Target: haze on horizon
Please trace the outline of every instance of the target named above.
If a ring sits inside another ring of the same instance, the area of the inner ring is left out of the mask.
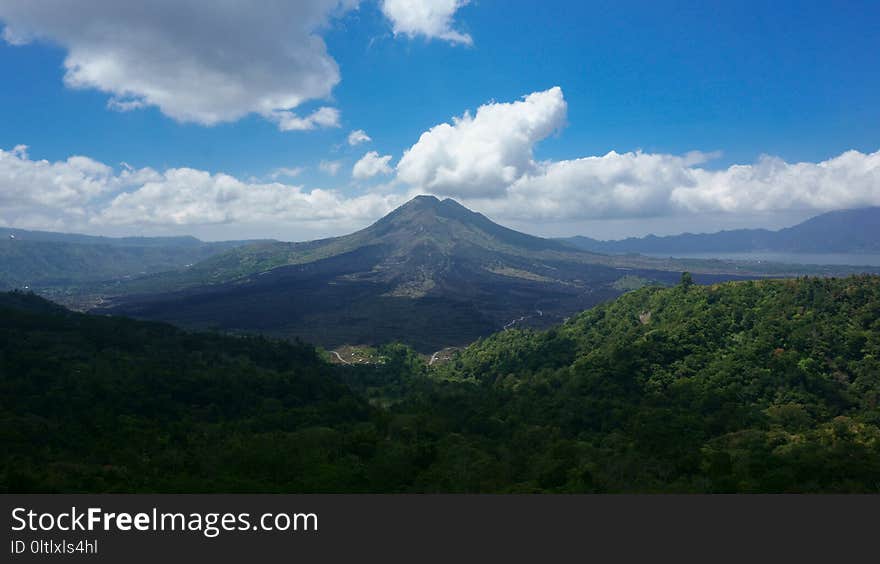
[[[880,108],[876,106],[880,52],[871,23],[880,18],[877,3],[855,2],[843,7],[751,3],[710,7],[652,2],[625,8],[598,3],[544,3],[540,7],[460,0],[395,1],[309,0],[261,9],[243,1],[217,6],[198,0],[153,3],[147,10],[108,0],[79,2],[0,0],[0,65],[4,78],[0,103],[0,226],[111,235],[194,235],[207,240],[253,238],[304,240],[348,233],[368,225],[419,193],[450,197],[504,225],[535,235],[608,238],[754,227],[782,228],[826,211],[880,205]]]

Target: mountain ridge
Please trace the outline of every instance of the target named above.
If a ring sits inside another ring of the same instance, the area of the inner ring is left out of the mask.
[[[543,328],[644,284],[675,284],[684,269],[693,272],[698,283],[796,273],[840,274],[846,269],[774,270],[762,265],[763,271],[729,262],[604,255],[581,250],[559,241],[533,236],[504,227],[452,200],[420,195],[363,229],[347,235],[304,242],[259,241],[230,248],[198,260],[166,270],[135,276],[119,276],[90,284],[79,279],[80,287],[43,290],[39,292],[72,308],[174,323],[183,327],[296,338],[329,347],[402,341],[429,353],[448,346],[461,346],[500,329],[527,326]],[[143,248],[111,248],[101,245],[78,245],[102,260]],[[100,271],[85,261],[82,269],[91,275]],[[113,260],[108,264],[127,267],[125,260]],[[140,269],[143,258],[133,262]]]
[[[301,338],[321,345],[374,344],[396,340],[406,342],[421,350],[436,350],[445,346],[466,344],[493,331],[518,324],[545,326],[622,293],[617,281],[628,275],[630,280],[673,282],[680,276],[678,271],[621,268],[603,263],[607,257],[573,249],[560,242],[524,234],[499,225],[450,199],[440,200],[432,196],[418,196],[362,230],[345,236],[300,243],[268,243],[237,248],[181,271],[138,280],[144,292],[131,292],[106,299],[95,311],[167,321],[194,328],[216,328]]]
[[[773,251],[799,253],[876,252],[880,250],[880,206],[828,212],[810,218],[796,225],[778,230],[758,229],[725,230],[713,233],[685,233],[667,236],[648,235],[640,238],[632,237],[624,239],[603,241],[581,236],[559,239],[580,249],[602,253],[668,253]]]
[[[4,227],[0,229],[0,289],[21,287],[52,288],[63,291],[72,287],[115,279],[122,279],[184,267],[250,242],[244,241],[205,242],[190,236],[168,237],[106,237],[79,234],[24,230]]]

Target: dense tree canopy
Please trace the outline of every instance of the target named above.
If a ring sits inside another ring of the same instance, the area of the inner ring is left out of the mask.
[[[465,350],[455,362],[443,368],[445,378],[476,382],[502,398],[494,413],[509,430],[511,418],[568,446],[552,488],[610,491],[877,491],[880,487],[880,285],[876,276],[841,279],[812,279],[732,283],[705,287],[683,285],[670,289],[646,288],[579,315],[560,327],[545,333],[509,332],[498,334]]]
[[[4,449],[0,463],[0,489],[7,491],[228,491],[655,492],[878,492],[880,481],[880,277],[861,276],[842,279],[813,278],[700,286],[683,283],[673,288],[643,288],[581,314],[546,332],[509,330],[472,344],[444,365],[430,367],[406,346],[380,347],[381,363],[365,366],[330,365],[311,346],[259,338],[185,332],[166,325],[70,313],[28,294],[5,294],[0,300],[0,415]]]

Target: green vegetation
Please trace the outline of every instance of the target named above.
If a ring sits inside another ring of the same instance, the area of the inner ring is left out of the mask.
[[[245,244],[244,240],[206,243],[191,237],[117,238],[18,230],[0,227],[0,290],[27,287],[72,305],[85,300],[83,295],[117,287],[124,280],[176,269],[184,269],[188,266]]]
[[[3,447],[0,482],[4,491],[335,491],[365,488],[352,479],[346,453],[358,449],[362,425],[375,434],[372,410],[334,377],[332,367],[318,358],[314,348],[302,344],[208,334],[187,334],[168,325],[53,311],[38,297],[8,293],[0,303],[0,415]]]
[[[860,276],[843,279],[802,279],[694,285],[687,276],[674,288],[645,287],[581,314],[546,332],[506,330],[465,348],[448,361],[430,367],[409,348],[398,345],[375,349],[382,362],[359,365],[328,364],[311,346],[262,339],[187,333],[166,325],[69,313],[31,295],[6,293],[0,300],[0,414],[4,451],[0,461],[0,488],[4,491],[220,491],[661,492],[880,492],[880,277]]]
[[[642,289],[582,314],[556,329],[542,333],[511,331],[498,334],[463,351],[456,361],[438,370],[440,377],[470,382],[493,397],[492,416],[501,422],[497,445],[507,445],[525,431],[546,438],[532,449],[529,464],[538,469],[542,460],[555,475],[532,474],[530,484],[553,490],[767,492],[796,491],[880,491],[880,278],[863,276],[840,280],[814,279],[730,283],[706,287],[690,286],[687,277],[674,289]]]
[[[632,291],[651,285],[651,281],[642,277],[631,275],[625,275],[614,282],[612,286],[614,289],[622,291]]]

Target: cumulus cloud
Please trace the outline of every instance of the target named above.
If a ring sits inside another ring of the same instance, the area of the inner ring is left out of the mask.
[[[87,219],[96,205],[102,198],[139,185],[158,176],[156,172],[148,168],[137,170],[126,167],[118,174],[109,166],[84,156],[73,156],[63,161],[31,160],[25,145],[19,145],[8,151],[0,150],[0,220],[9,226],[26,224],[37,227],[60,227]]]
[[[359,129],[351,132],[348,136],[347,141],[350,146],[355,146],[359,144],[369,142],[372,140],[363,129]]]
[[[692,153],[682,156],[636,152],[619,153],[537,164],[499,193],[463,198],[465,204],[499,219],[524,220],[534,226],[544,221],[677,216],[684,214],[750,214],[768,212],[815,211],[880,205],[880,151],[869,153],[850,151],[818,163],[789,163],[773,157],[762,157],[757,163],[712,170],[700,167],[712,155]],[[353,197],[334,190],[312,189],[280,182],[245,181],[226,174],[187,168],[173,168],[160,172],[150,168],[136,169],[124,164],[118,169],[82,155],[54,162],[31,159],[27,147],[19,145],[10,150],[0,150],[0,224],[37,229],[101,231],[117,225],[124,232],[145,227],[179,226],[183,230],[204,225],[288,225],[308,232],[306,225],[334,224],[341,233],[375,220],[423,189],[415,187],[406,191],[376,192]],[[374,153],[369,159],[380,173],[390,170],[387,158]],[[297,169],[278,169],[278,177],[296,175]]]
[[[477,197],[503,194],[509,185],[537,166],[533,159],[533,146],[564,125],[567,107],[560,87],[554,87],[546,91],[533,93],[514,103],[491,103],[480,106],[473,117],[468,111],[450,123],[442,123],[423,133],[417,142],[404,153],[397,166],[398,179],[427,191],[435,191],[459,197]]]
[[[693,212],[712,210],[735,213],[746,211],[769,211],[791,209],[827,210],[880,204],[880,151],[867,154],[852,150],[833,158],[817,163],[788,163],[777,157],[763,156],[754,165],[734,165],[723,171],[694,170],[695,183],[676,187],[671,196],[674,205]]]
[[[364,155],[361,159],[357,161],[352,170],[352,176],[356,179],[362,180],[370,178],[379,174],[391,174],[392,168],[388,165],[392,157],[391,155],[380,156],[378,152],[374,151],[370,151]]]
[[[299,130],[338,125],[338,111],[326,107],[303,119],[289,111],[309,100],[327,98],[340,79],[339,69],[318,33],[335,16],[356,5],[356,0],[299,0],[295,2],[252,3],[244,1],[158,0],[147,3],[120,2],[116,0],[84,0],[72,3],[66,0],[0,0],[0,20],[4,25],[3,40],[19,46],[35,40],[48,40],[66,49],[64,83],[70,87],[96,89],[111,95],[107,106],[120,112],[153,105],[175,120],[209,125],[236,120],[252,112],[276,121],[283,130]]]
[[[557,87],[525,96],[521,101],[510,103],[490,103],[479,107],[473,118],[469,113],[429,129],[406,151],[397,166],[397,179],[419,190],[457,198],[496,217],[532,220],[656,217],[692,213],[752,213],[803,210],[821,211],[880,204],[880,151],[868,154],[852,151],[819,163],[788,163],[776,157],[763,156],[755,164],[735,165],[719,171],[701,167],[720,154],[695,151],[680,155],[627,152],[557,161],[536,162],[532,156],[535,145],[565,124],[566,103],[561,89]]]
[[[534,145],[565,123],[565,101],[559,88],[531,94],[516,102],[485,104],[475,112],[429,129],[405,152],[387,189],[352,198],[337,190],[311,189],[276,181],[242,180],[226,174],[186,168],[158,170],[123,165],[118,169],[82,155],[52,162],[32,159],[24,145],[0,151],[0,224],[58,230],[100,230],[105,227],[229,225],[314,225],[333,221],[338,234],[377,218],[418,192],[459,198],[464,204],[498,219],[537,227],[543,222],[613,219],[698,217],[708,215],[740,218],[751,214],[791,214],[880,205],[880,151],[865,153],[853,150],[820,162],[789,162],[767,155],[752,163],[714,169],[705,165],[718,154],[695,152],[679,155],[634,151],[555,161],[536,161],[533,156]],[[352,175],[359,180],[393,172],[390,156],[370,151],[353,166]],[[321,161],[319,169],[333,176],[340,169],[341,161]],[[274,180],[299,174],[298,169],[277,169],[268,176]]]
[[[331,176],[335,176],[341,168],[342,162],[338,160],[322,160],[319,164],[319,169],[327,174]]]
[[[210,172],[189,168],[174,168],[159,172],[149,168],[135,169],[123,164],[121,171],[87,157],[75,156],[62,161],[31,160],[24,145],[8,151],[0,150],[0,224],[24,228],[67,230],[98,230],[110,226],[192,226],[219,224],[289,224],[335,222],[341,225],[357,225],[381,216],[403,202],[407,194],[367,194],[356,197],[348,197],[335,190],[311,189],[278,182],[243,181],[227,174]]]
[[[536,220],[613,219],[668,216],[706,213],[745,214],[803,211],[824,211],[880,205],[880,151],[867,154],[852,150],[818,163],[788,163],[776,157],[762,157],[755,164],[736,165],[720,170],[709,170],[690,163],[693,154],[682,156],[637,152],[617,153],[613,151],[605,155],[545,163],[535,172],[521,176],[497,197],[469,200],[472,205],[501,217]]]
[[[693,152],[685,156],[631,152],[620,154],[612,151],[605,155],[543,163],[533,171],[520,177],[505,189],[503,205],[511,215],[529,214],[540,217],[575,218],[604,218],[635,217],[667,214],[673,211],[672,193],[677,187],[695,187],[694,169],[690,167],[701,162]]]
[[[272,112],[269,117],[278,124],[280,131],[299,131],[312,130],[321,127],[339,127],[340,112],[336,109],[331,107],[322,107],[305,117],[301,117],[290,111],[285,110]]]
[[[166,170],[159,178],[145,183],[133,191],[117,195],[93,217],[92,224],[121,224],[186,225],[313,221],[371,219],[389,211],[398,201],[398,196],[371,194],[356,197],[346,197],[335,191],[318,189],[306,190],[302,187],[278,183],[248,183],[226,174],[216,174],[188,168]]]
[[[385,16],[390,20],[394,34],[412,37],[422,36],[430,39],[435,38],[454,43],[469,45],[473,43],[471,36],[453,29],[453,20],[455,12],[460,8],[468,3],[468,0],[382,0],[381,9]]]

